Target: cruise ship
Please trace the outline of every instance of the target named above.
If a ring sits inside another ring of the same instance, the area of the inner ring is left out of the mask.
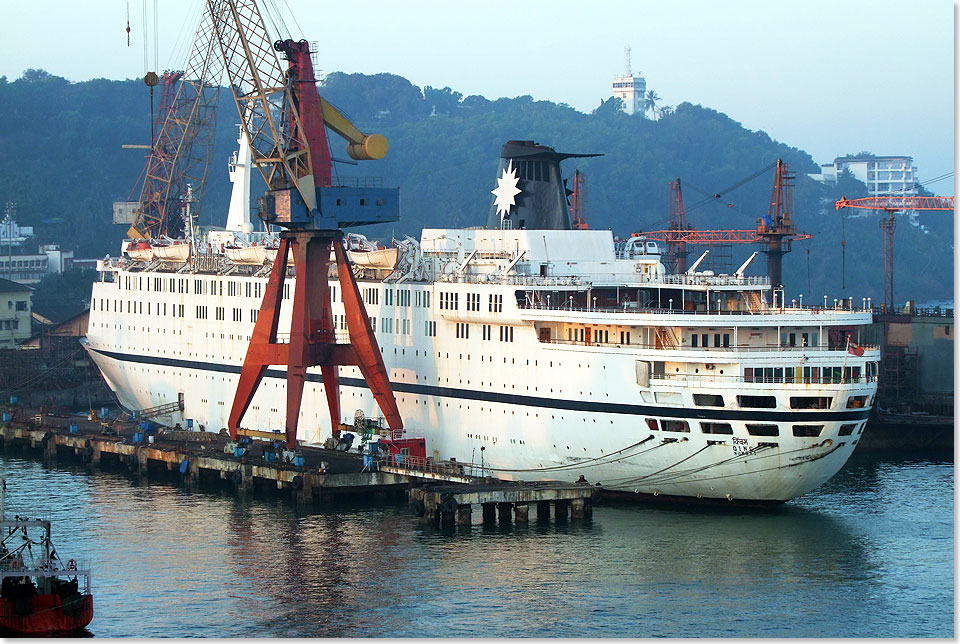
[[[853,453],[875,400],[879,350],[860,341],[861,330],[871,322],[871,312],[843,304],[797,307],[763,277],[745,275],[751,258],[729,275],[692,269],[668,275],[656,243],[637,236],[619,242],[609,230],[573,230],[560,163],[571,156],[531,141],[511,141],[503,145],[485,226],[463,229],[424,229],[419,240],[408,237],[383,250],[357,236],[348,237],[349,255],[408,436],[423,436],[431,460],[455,460],[502,479],[588,481],[625,497],[699,499],[755,504],[780,503],[808,492],[831,478]],[[136,254],[99,261],[100,280],[94,284],[86,348],[124,408],[141,410],[179,403],[180,411],[159,420],[214,432],[226,427],[243,362],[276,251],[270,234],[251,232],[249,209],[249,153],[242,149],[230,166],[234,190],[226,230],[213,231],[183,259]],[[244,417],[244,427],[283,431],[285,420],[285,369],[268,369]],[[318,367],[308,370],[297,436],[302,443],[321,445],[334,434]],[[339,367],[341,421],[351,425],[356,417],[376,418],[382,415],[357,367]],[[339,341],[349,341],[335,263],[329,280]],[[285,287],[277,337],[289,334],[292,278]],[[266,249],[241,255],[239,248]]]

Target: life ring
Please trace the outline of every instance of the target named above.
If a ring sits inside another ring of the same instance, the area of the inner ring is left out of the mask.
[[[441,503],[441,511],[446,514],[452,514],[456,512],[458,508],[458,504],[454,498],[449,498]]]
[[[454,493],[450,491],[446,491],[441,493],[440,498],[441,503],[454,498]]]
[[[67,564],[67,569],[70,570],[77,570],[77,565],[75,560],[74,559],[70,559]]]

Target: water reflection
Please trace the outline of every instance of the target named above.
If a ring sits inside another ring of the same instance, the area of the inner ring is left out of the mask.
[[[447,529],[422,528],[405,507],[329,507],[314,511],[301,511],[282,499],[198,493],[118,475],[46,468],[34,462],[8,458],[0,460],[17,507],[44,508],[54,521],[58,547],[63,552],[88,552],[93,560],[97,612],[89,630],[99,636],[334,637],[357,636],[630,636],[953,636],[952,463],[852,459],[849,467],[820,490],[771,512],[690,510],[600,505],[591,521],[554,521],[484,526],[477,511],[472,526]]]

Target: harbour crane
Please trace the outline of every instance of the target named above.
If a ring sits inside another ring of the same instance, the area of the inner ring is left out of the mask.
[[[241,422],[269,365],[286,365],[286,444],[294,448],[307,367],[320,366],[334,436],[338,435],[340,418],[338,366],[357,366],[395,437],[404,428],[389,378],[343,244],[343,227],[399,220],[399,188],[384,188],[375,181],[356,181],[354,185],[334,185],[326,127],[347,140],[347,155],[356,160],[381,159],[389,148],[382,134],[363,134],[318,94],[308,41],[271,40],[255,0],[207,0],[207,9],[252,157],[267,186],[267,193],[258,200],[258,215],[266,221],[282,228],[280,243],[243,363],[228,422],[230,435],[236,439]],[[289,255],[296,271],[289,342],[278,342],[277,333]],[[328,282],[331,250],[335,256],[349,342],[337,337]],[[288,63],[284,70],[277,55],[282,53]]]
[[[127,233],[131,239],[148,239],[162,236],[179,237],[185,230],[180,212],[188,193],[188,183],[194,204],[191,209],[196,212],[203,193],[209,160],[213,147],[220,81],[224,68],[216,50],[211,19],[205,14],[195,36],[188,63],[184,71],[165,72],[162,77],[161,104],[157,119],[159,131],[151,145],[134,220]],[[151,71],[144,80],[149,85],[158,79]]]
[[[894,290],[893,237],[896,224],[894,214],[899,211],[926,210],[954,211],[954,197],[893,195],[890,196],[877,196],[854,199],[843,197],[834,204],[837,211],[843,208],[869,209],[887,212],[887,217],[879,221],[884,237],[884,309],[892,312],[894,303]]]

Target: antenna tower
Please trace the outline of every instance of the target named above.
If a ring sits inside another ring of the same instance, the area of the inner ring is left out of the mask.
[[[626,76],[632,76],[631,55],[631,48],[629,45],[624,48],[625,53],[626,67]]]

